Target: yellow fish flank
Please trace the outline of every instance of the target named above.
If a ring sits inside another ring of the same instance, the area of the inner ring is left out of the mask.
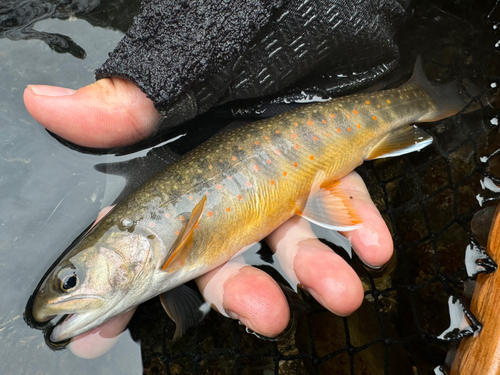
[[[416,122],[433,121],[455,114],[466,106],[468,100],[454,83],[435,87],[427,83],[418,62],[412,79],[400,88],[369,94],[360,94],[313,104],[215,136],[168,167],[129,196],[100,221],[74,249],[66,255],[45,279],[34,297],[32,315],[36,321],[47,321],[58,315],[71,314],[56,326],[50,339],[61,341],[85,332],[140,303],[174,288],[226,262],[245,247],[259,241],[295,214],[331,229],[352,230],[362,223],[337,181],[367,160],[380,157],[395,156],[421,149],[432,142],[432,137],[411,124]]]

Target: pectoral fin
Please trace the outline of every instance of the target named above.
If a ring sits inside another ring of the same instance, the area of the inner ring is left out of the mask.
[[[310,195],[303,209],[296,211],[296,214],[301,216],[309,221],[325,228],[340,231],[348,231],[358,229],[360,225],[363,221],[352,205],[353,194],[349,194],[341,187],[342,181],[322,181],[324,174],[320,172],[316,177],[312,186]]]
[[[188,329],[201,321],[210,310],[210,306],[201,299],[195,291],[185,285],[181,285],[160,295],[160,300],[163,307],[169,316],[176,324],[176,328],[173,339],[175,340],[181,337]]]
[[[433,139],[432,136],[427,133],[423,130],[415,126],[406,126],[390,133],[371,150],[366,160],[389,157],[398,156],[420,150],[432,143]]]
[[[166,261],[162,267],[162,270],[170,273],[184,266],[186,259],[192,248],[193,240],[193,232],[197,225],[200,219],[207,200],[206,196],[203,196],[199,203],[195,206],[186,225],[185,225],[172,246]]]

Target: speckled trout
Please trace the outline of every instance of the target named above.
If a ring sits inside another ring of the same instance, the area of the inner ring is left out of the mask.
[[[421,65],[417,63],[412,79],[402,87],[375,93],[359,94],[312,104],[217,135],[171,164],[116,206],[63,258],[42,283],[34,298],[31,315],[38,321],[46,321],[65,314],[52,331],[51,340],[57,342],[83,333],[151,298],[168,291],[179,291],[184,283],[221,265],[243,249],[261,240],[292,216],[297,215],[324,227],[345,231],[359,227],[362,222],[338,180],[367,160],[403,154],[421,149],[432,142],[432,137],[412,124],[419,122],[435,121],[457,113],[467,105],[468,97],[453,83],[433,87],[424,77]],[[191,299],[177,295],[168,302],[180,305]]]

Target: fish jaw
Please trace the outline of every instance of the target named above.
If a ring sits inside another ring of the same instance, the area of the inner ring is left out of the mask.
[[[105,306],[100,309],[95,309],[87,311],[70,313],[64,317],[56,324],[51,333],[50,338],[51,342],[59,342],[70,339],[98,327],[100,325],[106,321],[117,315],[114,308],[104,312]]]
[[[48,321],[59,315],[74,313],[76,311],[83,311],[102,308],[105,304],[102,298],[95,296],[78,296],[78,297],[60,301],[54,300],[47,300],[44,293],[39,293],[35,298],[33,305],[32,312],[33,317],[36,321],[41,322]]]

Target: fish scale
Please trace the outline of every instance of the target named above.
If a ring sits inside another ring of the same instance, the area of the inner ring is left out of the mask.
[[[319,171],[324,171],[326,181],[339,179],[362,163],[366,156],[359,149],[368,151],[382,139],[392,129],[414,121],[435,108],[429,96],[418,87],[409,86],[402,89],[388,90],[380,93],[360,95],[315,104],[288,112],[271,119],[262,120],[238,129],[216,136],[163,171],[159,177],[145,185],[144,190],[156,191],[155,197],[161,197],[162,206],[171,213],[168,219],[162,210],[155,215],[162,220],[152,220],[156,227],[169,228],[171,233],[176,234],[182,229],[181,214],[185,220],[195,205],[203,195],[207,195],[206,206],[193,239],[194,246],[187,259],[186,267],[196,267],[202,274],[206,269],[199,264],[222,263],[234,255],[234,249],[258,241],[303,207],[297,207],[297,202],[306,200],[309,193],[314,175]],[[144,197],[139,193],[129,197],[133,202],[128,207],[144,207],[145,212],[155,212],[158,208],[156,199],[149,204],[140,204]],[[171,197],[194,196],[192,200],[178,200]],[[150,214],[145,214],[136,222],[151,220]],[[238,240],[226,241],[227,231]],[[359,151],[350,152],[354,143]],[[216,245],[219,249],[217,253],[211,251]],[[223,233],[218,229],[222,226],[227,228]],[[123,212],[122,217],[132,216]],[[227,223],[233,224],[229,229]]]
[[[455,83],[433,87],[423,76],[421,65],[417,62],[411,81],[400,88],[369,94],[360,94],[304,106],[283,114],[217,135],[171,164],[129,196],[100,221],[72,251],[66,255],[42,283],[33,303],[33,317],[41,322],[61,313],[70,315],[57,325],[51,335],[52,341],[60,341],[85,332],[140,303],[159,294],[176,296],[164,304],[168,312],[183,311],[182,301],[193,310],[193,298],[183,299],[178,293],[184,283],[221,265],[243,249],[263,238],[295,214],[330,229],[355,230],[363,221],[351,206],[356,194],[343,192],[340,179],[366,160],[389,156],[395,156],[421,149],[432,142],[432,138],[420,129],[409,125],[420,121],[433,121],[455,114],[466,106],[469,100]],[[189,325],[179,324],[182,332]],[[169,303],[177,305],[169,309]]]

